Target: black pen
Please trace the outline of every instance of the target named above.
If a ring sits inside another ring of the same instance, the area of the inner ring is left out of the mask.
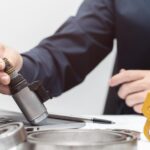
[[[49,118],[58,119],[70,121],[83,122],[83,121],[88,122],[90,122],[102,124],[115,124],[115,122],[105,119],[102,119],[94,117],[83,117],[79,116],[81,117],[77,116],[79,117],[75,116],[69,116],[63,115],[49,114]]]

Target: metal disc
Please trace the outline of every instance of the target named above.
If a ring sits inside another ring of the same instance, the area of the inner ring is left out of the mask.
[[[38,150],[38,147],[43,147],[44,150],[48,150],[46,149],[49,145],[50,150],[97,150],[114,150],[118,149],[127,150],[125,149],[135,150],[137,145],[137,140],[135,136],[133,136],[117,132],[94,129],[93,130],[81,129],[75,130],[77,129],[69,129],[67,130],[62,130],[48,131],[44,131],[32,133],[28,135],[28,142],[34,144],[37,150]]]
[[[10,123],[3,125],[0,126],[0,149],[3,150],[8,150],[8,149],[13,147],[21,143],[25,142],[26,138],[27,140],[26,131],[24,129],[23,123],[16,122],[18,123]]]

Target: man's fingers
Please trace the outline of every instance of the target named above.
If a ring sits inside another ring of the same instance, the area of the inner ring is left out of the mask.
[[[126,99],[127,96],[133,93],[136,93],[142,91],[150,90],[150,80],[146,79],[145,77],[144,79],[131,82],[122,84],[123,85],[119,88],[118,95],[119,97],[123,99]]]
[[[145,98],[147,94],[150,90],[150,71],[148,70],[127,70],[121,69],[120,72],[112,77],[109,83],[111,87],[112,87],[116,86],[121,85],[118,92],[118,96],[123,99],[124,99],[127,105],[127,106],[131,107],[138,113],[142,113],[142,108]]]
[[[4,50],[5,49],[5,45],[4,44],[0,42],[0,51]]]
[[[4,70],[5,66],[5,65],[4,61],[0,58],[0,71]]]
[[[0,93],[5,94],[10,94],[10,90],[8,86],[4,85],[1,85],[0,83]]]
[[[142,112],[142,110],[143,104],[140,104],[136,105],[133,107],[134,111],[141,114]]]
[[[4,72],[0,72],[0,84],[7,85],[10,83],[10,78],[8,74]]]
[[[127,105],[127,106],[132,107],[138,104],[143,103],[144,103],[144,101],[148,92],[149,91],[143,91],[141,92],[135,93],[127,96],[127,99],[126,97],[125,101]]]
[[[144,78],[143,72],[142,71],[134,70],[124,70],[119,73],[115,75],[111,78],[109,83],[111,87],[119,85],[124,83],[129,82],[136,80],[138,80]]]
[[[121,69],[120,72],[122,72],[127,71],[125,69]]]

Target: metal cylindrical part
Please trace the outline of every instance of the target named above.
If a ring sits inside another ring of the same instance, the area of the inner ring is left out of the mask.
[[[3,150],[7,150],[16,146],[26,141],[27,137],[26,132],[24,128],[23,123],[8,123],[10,124],[2,125],[0,127],[0,149]]]
[[[21,109],[25,116],[31,124],[36,125],[40,122],[46,118],[47,118],[48,114],[46,109],[44,105],[41,102],[35,93],[31,91],[28,87],[26,87],[24,88],[18,92],[13,95],[14,100],[15,100],[19,107]]]
[[[87,129],[77,129],[79,130],[74,129],[71,129],[67,130],[61,130],[45,131],[41,131],[29,134],[28,137],[28,142],[34,144],[35,144],[36,147],[40,147],[41,149],[48,150],[48,148],[54,150],[102,150],[117,150],[115,149],[121,150],[119,149],[125,150],[129,149],[132,150],[136,150],[137,148],[137,140],[135,136],[130,135],[117,132],[100,130],[96,129],[95,130]],[[43,145],[43,149],[42,147]]]
[[[16,102],[23,113],[28,121],[32,124],[34,125],[38,125],[40,122],[46,118],[47,118],[48,114],[46,109],[42,102],[41,102],[39,98],[35,93],[35,92],[30,90],[28,82],[26,81],[22,75],[17,72],[7,59],[8,58],[3,58],[4,61],[6,65],[5,70],[6,73],[10,76],[11,80],[10,84],[9,85],[11,93],[15,101]]]

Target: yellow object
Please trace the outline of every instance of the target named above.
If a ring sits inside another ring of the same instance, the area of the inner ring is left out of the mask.
[[[150,141],[150,93],[148,93],[146,98],[144,102],[144,104],[142,110],[142,111],[144,115],[147,119],[147,120],[144,127],[144,133],[148,140]]]

